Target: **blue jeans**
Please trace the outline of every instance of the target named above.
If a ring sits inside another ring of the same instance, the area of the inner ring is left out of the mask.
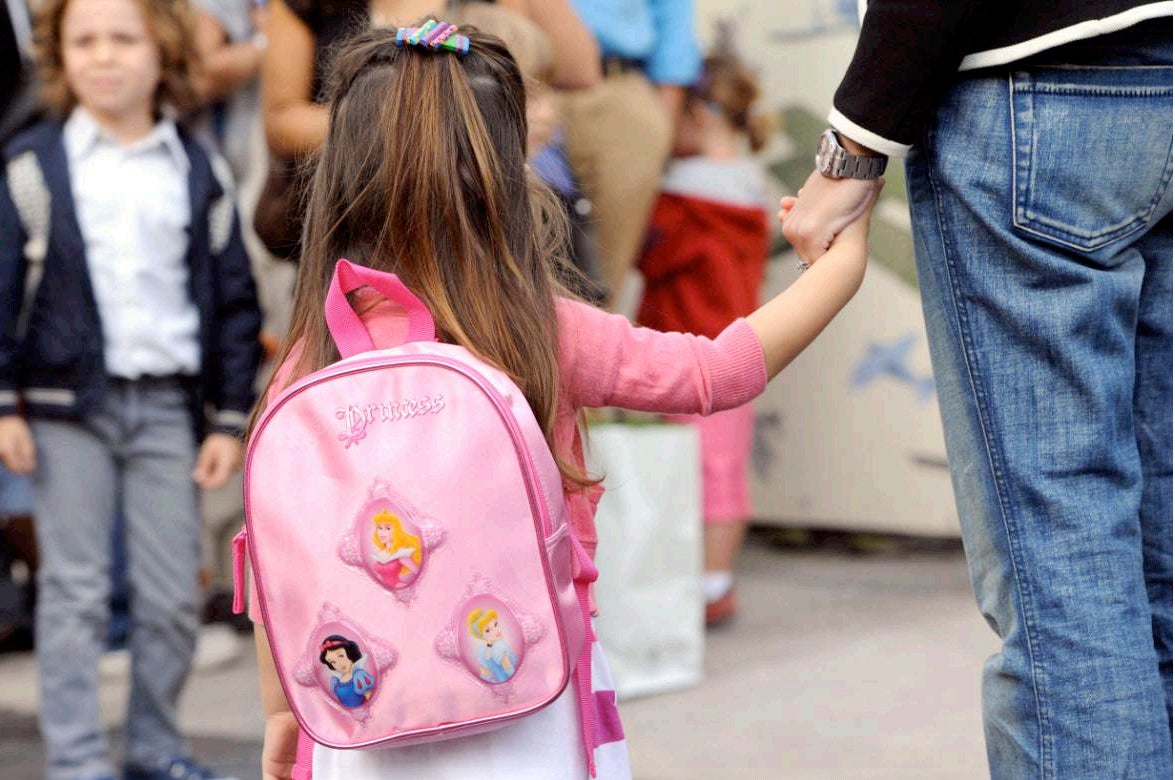
[[[113,523],[120,496],[125,523],[130,612],[131,693],[128,707],[126,761],[149,766],[185,752],[176,724],[176,702],[189,671],[197,633],[199,609],[200,520],[197,489],[191,477],[196,451],[186,393],[178,383],[162,385],[115,383],[109,386],[101,408],[83,421],[34,420],[33,431],[39,460],[34,477],[37,535],[41,556],[36,624],[36,645],[41,691],[40,728],[46,747],[48,780],[83,780],[113,773],[98,707],[98,660],[105,646],[110,610]]]
[[[1164,66],[1030,67],[960,77],[946,95],[932,124],[906,163],[919,278],[951,470],[973,587],[980,610],[1003,644],[983,671],[983,705],[990,774],[999,780],[1162,779],[1171,777],[1172,545],[1172,198],[1171,49],[1167,45]]]

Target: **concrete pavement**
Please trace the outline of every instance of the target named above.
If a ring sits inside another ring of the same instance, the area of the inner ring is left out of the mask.
[[[817,549],[779,550],[761,534],[751,538],[741,563],[738,587],[742,610],[735,623],[708,636],[704,683],[688,690],[628,701],[621,704],[636,780],[976,780],[987,778],[979,710],[979,673],[984,658],[995,650],[996,641],[974,608],[961,551],[956,546],[917,546],[862,556]],[[194,673],[181,705],[181,721],[204,762],[248,780],[260,778],[257,763],[262,727],[251,647],[242,639],[243,649],[232,661]],[[0,656],[0,775],[6,780],[34,780],[39,777],[42,757],[36,729],[35,667],[29,655]],[[116,667],[103,677],[102,700],[109,724],[115,725],[125,711],[126,676]]]

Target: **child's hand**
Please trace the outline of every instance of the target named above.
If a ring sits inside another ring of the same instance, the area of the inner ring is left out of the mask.
[[[869,221],[878,196],[885,183],[885,179],[879,179],[875,182],[871,182],[872,189],[859,214],[833,237],[825,250],[812,257],[800,257],[808,264],[814,263],[833,246],[843,246],[851,244],[860,251],[860,255],[864,258],[867,248]],[[786,235],[788,222],[799,203],[800,197],[786,196],[781,199],[778,215]]]
[[[240,467],[242,456],[242,445],[236,437],[221,433],[213,433],[206,438],[200,449],[195,467],[192,473],[193,480],[203,489],[216,489],[225,484],[232,473]]]
[[[775,376],[809,345],[859,289],[865,274],[868,250],[868,221],[880,184],[871,182],[871,193],[856,219],[844,227],[808,273],[801,274],[783,291],[746,318],[762,345],[768,379]],[[800,199],[788,197],[781,201],[780,218],[787,220],[799,206]]]
[[[0,462],[15,474],[22,475],[31,473],[36,465],[36,450],[30,427],[21,415],[6,415],[0,418]]]
[[[297,723],[292,713],[285,711],[271,714],[266,717],[261,765],[264,780],[290,780],[297,753],[298,731]]]
[[[871,208],[884,180],[830,179],[815,171],[809,177],[786,213],[781,211],[782,232],[803,262],[813,263],[828,249],[836,236],[850,224],[854,223]]]

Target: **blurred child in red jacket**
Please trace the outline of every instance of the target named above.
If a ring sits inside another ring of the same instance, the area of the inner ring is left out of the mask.
[[[700,82],[689,92],[676,142],[675,157],[668,167],[650,222],[647,243],[638,267],[645,279],[645,292],[638,315],[639,323],[659,330],[690,332],[713,338],[732,320],[756,310],[769,247],[768,196],[762,171],[746,150],[757,151],[766,142],[767,123],[751,112],[759,90],[754,77],[731,53],[707,57]],[[751,512],[747,475],[754,425],[754,409],[748,405],[706,417],[683,418],[698,426],[702,447],[705,532],[705,578],[703,583],[708,627],[728,620],[735,612],[732,571]]]

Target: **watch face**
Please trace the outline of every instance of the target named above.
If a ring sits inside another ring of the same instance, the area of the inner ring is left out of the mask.
[[[835,154],[839,147],[834,136],[831,131],[825,131],[820,137],[815,159],[817,171],[818,170],[826,174],[831,173],[834,164]]]

